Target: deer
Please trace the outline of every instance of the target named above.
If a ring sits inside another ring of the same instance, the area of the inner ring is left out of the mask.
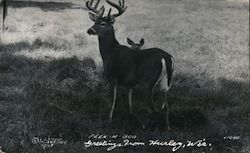
[[[110,84],[113,89],[113,99],[109,116],[109,122],[111,124],[116,102],[117,86],[122,86],[128,90],[128,96],[129,110],[131,114],[133,113],[132,106],[132,97],[133,89],[138,86],[142,89],[143,97],[149,107],[151,112],[158,112],[153,99],[153,89],[156,87],[162,91],[164,97],[164,101],[162,102],[161,109],[163,112],[165,120],[168,130],[170,130],[169,117],[169,112],[170,110],[167,99],[167,94],[172,84],[172,79],[174,68],[174,59],[172,55],[163,50],[158,48],[154,48],[144,49],[137,51],[126,46],[120,44],[116,38],[114,28],[115,19],[120,16],[126,11],[127,7],[125,4],[124,0],[119,0],[119,3],[117,4],[108,0],[105,1],[111,6],[106,16],[104,16],[105,8],[103,6],[98,9],[98,7],[100,0],[97,0],[96,4],[92,4],[94,0],[88,0],[86,3],[86,7],[90,10],[89,15],[90,19],[94,22],[94,25],[87,30],[88,35],[94,35],[98,37],[99,47],[100,54],[103,62],[104,71],[104,75]],[[115,13],[112,13],[112,8],[114,8],[119,12]]]
[[[127,42],[131,47],[129,48],[133,49],[140,50],[144,44],[144,39],[142,38],[139,43],[136,43],[129,38],[127,38]]]

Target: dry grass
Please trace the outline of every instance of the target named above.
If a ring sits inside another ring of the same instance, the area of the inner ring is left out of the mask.
[[[23,144],[19,144],[18,140],[28,136],[30,138],[35,135],[52,135],[53,132],[72,137],[82,136],[92,132],[109,132],[105,127],[103,131],[99,127],[101,123],[106,121],[111,97],[107,89],[109,85],[102,79],[102,62],[99,53],[97,38],[87,35],[86,31],[92,24],[82,1],[53,0],[59,4],[52,8],[47,0],[34,0],[30,7],[28,1],[23,5],[11,5],[7,19],[5,33],[0,36],[0,120],[4,122],[0,126],[0,145],[13,152],[22,152],[31,147],[33,152],[37,152],[38,148],[31,146],[24,140]],[[122,44],[126,44],[126,38],[129,37],[134,40],[146,39],[144,48],[157,47],[164,49],[176,58],[174,85],[169,94],[169,100],[174,102],[172,114],[173,134],[164,133],[159,137],[195,138],[199,135],[206,137],[215,144],[214,153],[221,152],[227,152],[232,149],[242,153],[247,153],[249,147],[246,127],[249,127],[249,103],[247,103],[249,96],[249,2],[245,0],[223,0],[219,1],[211,0],[143,0],[137,1],[127,0],[128,10],[123,16],[116,20],[115,27],[117,38]],[[130,117],[125,115],[127,111],[121,108],[127,108],[126,95],[119,93],[119,102],[116,113],[117,118],[126,121],[120,126],[126,126]],[[76,142],[60,148],[53,151],[79,152],[83,151]],[[138,116],[143,115],[144,106],[138,93],[134,97],[134,103]],[[221,140],[224,135],[239,135],[243,138],[239,142],[234,142]],[[20,130],[24,132],[18,135],[18,139],[13,138],[12,132],[17,134]],[[96,150],[87,150],[91,152],[101,152]],[[152,152],[146,149],[140,152]],[[37,2],[44,2],[43,7]],[[101,110],[96,113],[96,108]]]
[[[200,78],[204,74],[213,79],[224,78],[242,81],[248,80],[248,72],[249,64],[248,60],[249,54],[247,45],[249,41],[248,34],[248,2],[244,1],[237,2],[223,1],[197,1],[199,2],[190,1],[186,2],[182,1],[169,1],[163,2],[159,0],[155,0],[151,2],[140,1],[133,4],[131,0],[127,2],[129,9],[122,17],[118,19],[115,25],[117,32],[117,37],[121,43],[126,44],[126,37],[131,37],[137,41],[142,37],[146,39],[145,47],[159,47],[173,54],[176,59],[176,73],[198,74]],[[15,54],[29,57],[42,59],[45,55],[54,58],[76,56],[81,58],[87,56],[93,57],[97,62],[101,62],[96,38],[88,36],[86,31],[92,24],[88,17],[88,13],[83,9],[67,9],[59,11],[43,11],[38,8],[26,8],[21,8],[9,9],[9,15],[6,22],[7,26],[7,31],[1,40],[3,44],[26,42],[32,44],[37,38],[44,42],[54,42],[59,48],[50,48],[42,46],[31,51],[26,49],[16,52]],[[84,8],[78,3],[74,5]]]

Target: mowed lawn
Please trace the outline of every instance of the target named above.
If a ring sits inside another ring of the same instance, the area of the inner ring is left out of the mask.
[[[174,136],[184,138],[208,137],[215,146],[215,150],[206,152],[248,152],[250,141],[248,137],[249,115],[249,26],[249,0],[243,0],[144,0],[126,0],[127,10],[121,17],[117,18],[114,25],[118,41],[122,44],[127,45],[127,36],[138,43],[141,38],[146,39],[143,48],[157,47],[163,49],[173,55],[175,59],[175,68],[173,85],[169,93],[169,101],[174,102],[171,114]],[[56,131],[56,128],[50,131],[47,125],[54,125],[55,120],[61,120],[63,115],[65,120],[69,120],[86,131],[76,132],[81,136],[87,133],[96,132],[104,132],[100,129],[95,131],[90,127],[100,127],[101,119],[106,120],[111,103],[111,96],[107,89],[107,84],[102,77],[102,61],[100,56],[97,36],[88,36],[87,31],[93,24],[88,15],[88,11],[85,7],[85,1],[79,0],[34,1],[20,1],[10,2],[7,17],[5,23],[5,32],[1,34],[0,41],[0,119],[3,123],[0,127],[0,135],[4,135],[0,140],[0,145],[8,150],[13,151],[9,143],[16,140],[10,133],[17,133],[21,130],[25,132],[18,136],[21,140],[26,134],[30,138],[35,135],[43,134],[48,135]],[[119,116],[119,111],[123,112],[122,107],[128,110],[126,96],[121,92],[118,99],[122,104],[117,105],[116,116]],[[135,108],[135,113],[142,114],[140,108],[143,108],[139,92],[135,92],[134,104]],[[63,148],[69,152],[75,149],[79,151],[78,144],[72,143]],[[238,135],[242,138],[237,141],[225,141],[222,137]],[[15,149],[26,149],[32,147],[24,143],[20,145]],[[44,118],[50,123],[43,121],[35,126],[34,122]],[[64,116],[68,114],[74,114],[74,120]],[[40,114],[46,114],[37,117],[37,110],[41,110]],[[28,122],[30,127],[20,128]],[[194,124],[202,125],[202,129],[198,129]],[[168,132],[164,132],[165,136],[169,138]],[[66,112],[62,115],[57,110]],[[85,125],[77,125],[79,121]],[[190,134],[189,129],[195,129]],[[9,133],[2,134],[8,129]],[[53,110],[51,116],[51,107],[57,111]],[[106,11],[110,7],[106,5]],[[140,152],[151,152],[146,150]],[[17,146],[14,142],[12,146]],[[89,150],[95,152],[99,150]]]

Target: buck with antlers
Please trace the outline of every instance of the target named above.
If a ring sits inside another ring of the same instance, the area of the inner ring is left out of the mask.
[[[122,45],[120,45],[115,36],[113,25],[115,22],[115,18],[123,14],[127,8],[124,4],[124,0],[120,0],[118,5],[108,0],[106,0],[107,3],[118,10],[118,13],[114,14],[111,14],[112,9],[110,8],[107,16],[104,16],[105,9],[103,5],[99,10],[98,7],[100,0],[98,0],[94,6],[93,4],[93,0],[86,2],[86,7],[93,12],[89,12],[90,19],[95,23],[87,32],[89,35],[98,35],[100,53],[102,58],[104,67],[104,71],[106,78],[110,81],[114,88],[114,94],[113,101],[109,117],[109,120],[111,123],[116,101],[117,85],[120,85],[128,89],[128,99],[129,103],[130,113],[132,113],[132,92],[134,87],[138,85],[143,91],[143,95],[145,100],[146,100],[152,111],[156,112],[158,111],[153,101],[153,88],[157,86],[163,91],[164,91],[165,99],[162,105],[162,110],[163,110],[167,126],[170,130],[169,121],[169,109],[167,99],[167,93],[171,86],[174,66],[174,60],[172,56],[161,49],[155,48],[146,49],[138,51]]]

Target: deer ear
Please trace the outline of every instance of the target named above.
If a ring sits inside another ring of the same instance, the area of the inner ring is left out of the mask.
[[[129,38],[127,38],[127,41],[129,45],[135,45],[135,43]]]
[[[141,46],[144,45],[144,39],[143,38],[140,40],[140,44]]]
[[[89,12],[89,16],[91,20],[95,22],[97,20],[98,16],[91,12]]]
[[[115,23],[115,17],[114,16],[110,16],[110,23],[113,24]]]

